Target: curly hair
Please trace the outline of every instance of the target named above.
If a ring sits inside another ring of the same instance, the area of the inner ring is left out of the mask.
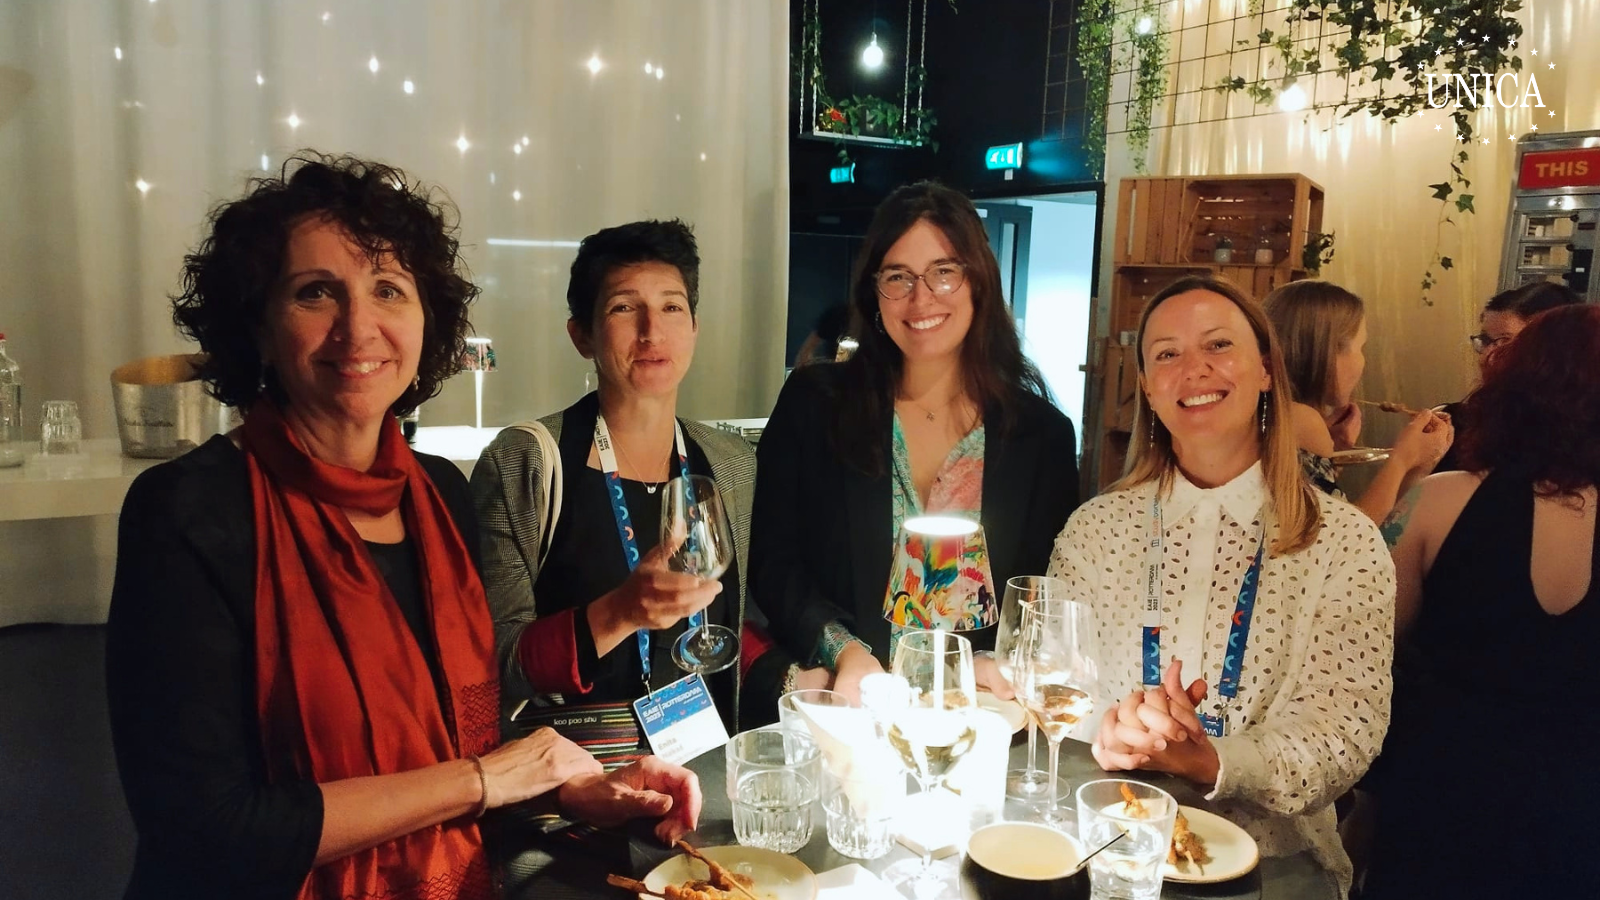
[[[412,181],[397,168],[357,158],[303,151],[287,160],[278,176],[252,179],[246,197],[217,205],[208,216],[209,234],[195,251],[185,257],[180,293],[171,296],[174,322],[182,333],[198,342],[206,356],[199,373],[209,392],[224,404],[245,410],[264,393],[281,404],[287,401],[274,373],[263,365],[257,338],[286,261],[290,231],[301,221],[313,215],[337,224],[372,261],[391,254],[416,280],[426,322],[416,382],[397,399],[390,411],[402,416],[438,393],[445,380],[460,370],[470,326],[467,308],[480,291],[469,279],[460,256],[456,208],[434,189]]]
[[[1460,457],[1466,470],[1507,469],[1533,480],[1541,496],[1574,496],[1583,488],[1600,484],[1600,419],[1600,374],[1594,362],[1600,359],[1600,305],[1562,305],[1534,316],[1524,330],[1486,365],[1483,384],[1465,401],[1464,416],[1469,427],[1462,429]]]
[[[606,228],[583,239],[571,268],[567,297],[570,318],[586,333],[592,332],[595,308],[606,279],[617,269],[642,263],[657,262],[675,266],[686,287],[691,317],[697,316],[699,261],[696,240],[691,228],[680,220],[674,219],[669,221],[647,220]]]

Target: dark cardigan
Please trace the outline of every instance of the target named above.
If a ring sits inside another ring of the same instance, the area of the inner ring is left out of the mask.
[[[769,620],[774,637],[796,658],[810,660],[826,623],[837,619],[868,644],[881,661],[888,664],[889,627],[881,612],[893,558],[892,484],[888,473],[870,477],[847,464],[828,437],[835,407],[851,395],[841,365],[815,365],[796,370],[784,387],[758,446],[758,479],[752,519],[749,584],[752,598]],[[1019,416],[1008,432],[991,423],[986,429],[981,518],[997,593],[1011,576],[1045,573],[1054,541],[1080,500],[1074,431],[1071,421],[1044,399],[1024,393],[1018,397]],[[993,627],[969,635],[979,650],[993,647]],[[893,435],[886,429],[882,440],[887,461]],[[986,411],[985,422],[997,423],[996,416]]]

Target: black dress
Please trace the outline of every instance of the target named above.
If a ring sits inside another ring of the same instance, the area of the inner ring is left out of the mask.
[[[220,435],[186,455],[141,473],[129,490],[119,520],[117,566],[107,632],[107,684],[114,747],[125,795],[139,837],[126,898],[293,898],[311,870],[323,825],[321,788],[309,781],[268,782],[255,706],[255,543],[252,499],[245,455]],[[439,682],[437,654],[424,611],[414,548],[403,545],[368,545]],[[478,534],[466,480],[451,462],[419,453],[417,457],[441,494],[477,566]]]
[[[1563,615],[1550,615],[1539,605],[1529,576],[1535,498],[1529,480],[1494,471],[1475,492],[1444,541],[1423,586],[1423,606],[1411,639],[1415,671],[1397,685],[1379,792],[1379,829],[1366,898],[1567,896],[1600,897],[1600,856],[1595,850],[1600,801],[1600,776],[1595,753],[1600,744],[1600,719],[1592,710],[1593,653],[1600,644],[1600,553],[1571,561],[1592,570],[1586,597]]]

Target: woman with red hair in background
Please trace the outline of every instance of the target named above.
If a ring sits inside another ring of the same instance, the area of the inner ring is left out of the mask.
[[[1418,673],[1395,697],[1391,729],[1384,751],[1389,771],[1380,789],[1379,834],[1366,897],[1556,895],[1600,897],[1600,868],[1590,858],[1594,809],[1600,806],[1600,785],[1588,755],[1600,742],[1600,720],[1570,702],[1583,696],[1600,636],[1600,557],[1596,553],[1596,490],[1600,471],[1600,307],[1579,304],[1543,312],[1487,363],[1483,386],[1466,401],[1467,429],[1460,450],[1465,471],[1436,474],[1425,481],[1413,517],[1395,552],[1398,587],[1396,631],[1416,645]]]

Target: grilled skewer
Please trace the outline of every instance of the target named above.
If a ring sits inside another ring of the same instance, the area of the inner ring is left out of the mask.
[[[609,885],[642,894],[658,897],[667,897],[663,893],[652,890],[646,886],[644,882],[618,875],[608,874],[606,880]]]
[[[683,840],[679,840],[675,844],[690,856],[706,864],[710,874],[710,879],[713,885],[722,890],[727,891],[736,890],[742,893],[751,900],[759,900],[755,896],[737,875],[713,860],[701,853]]]
[[[1420,415],[1423,411],[1410,408],[1399,402],[1387,401],[1356,400],[1360,404],[1377,408],[1382,411],[1401,414],[1410,417]]]

